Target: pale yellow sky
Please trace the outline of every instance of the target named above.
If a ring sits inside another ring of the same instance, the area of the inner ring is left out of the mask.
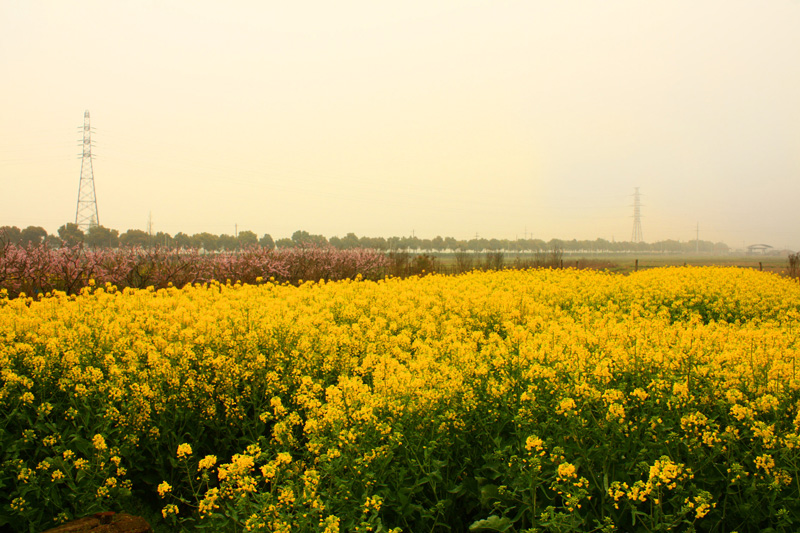
[[[156,231],[233,233],[235,226],[283,238],[298,229],[326,235],[396,235],[519,238],[631,239],[633,187],[641,187],[644,240],[693,239],[699,222],[701,238],[739,247],[756,242],[800,250],[800,0],[699,0],[626,0],[329,2],[91,1],[84,2],[0,0],[0,175],[3,197],[0,225],[40,225],[51,232],[75,217],[80,168],[78,140],[84,109],[91,111],[95,145],[94,171],[101,224],[121,230],[145,227],[151,211]]]

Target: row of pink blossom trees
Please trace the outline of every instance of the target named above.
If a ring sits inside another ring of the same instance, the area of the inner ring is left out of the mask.
[[[179,287],[194,283],[210,281],[256,283],[259,278],[281,282],[297,283],[301,280],[337,280],[355,277],[360,274],[364,279],[379,279],[386,274],[387,260],[383,253],[369,249],[338,250],[330,246],[307,246],[277,250],[254,246],[236,252],[202,253],[195,249],[141,248],[91,249],[81,246],[65,247],[54,249],[44,245],[21,246],[8,243],[0,243],[0,290],[5,289],[7,296],[12,298],[24,293],[29,296],[55,291],[63,291],[69,294],[76,294],[92,280],[99,285],[110,283],[119,288],[167,287],[170,283]]]

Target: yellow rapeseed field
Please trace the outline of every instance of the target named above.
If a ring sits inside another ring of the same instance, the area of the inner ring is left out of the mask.
[[[157,527],[243,531],[722,531],[795,530],[800,521],[800,370],[797,366],[800,307],[800,285],[779,276],[734,268],[666,268],[626,275],[568,269],[488,272],[377,281],[307,282],[299,285],[216,283],[155,291],[93,287],[74,297],[58,293],[40,298],[0,299],[0,505],[0,523],[22,532],[99,510],[124,509],[147,513]]]

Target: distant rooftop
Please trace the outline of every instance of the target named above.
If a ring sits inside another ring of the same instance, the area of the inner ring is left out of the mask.
[[[774,247],[766,244],[752,244],[747,247],[748,253],[752,254],[759,253],[763,254]]]

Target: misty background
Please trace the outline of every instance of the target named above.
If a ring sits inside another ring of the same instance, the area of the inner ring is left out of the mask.
[[[0,1],[0,184],[3,198],[0,225],[43,226],[49,233],[74,220],[80,174],[80,143],[84,109],[90,110],[95,144],[94,174],[101,225],[115,229],[146,228],[151,212],[154,231],[234,233],[234,228],[285,238],[300,228],[313,234],[474,238],[631,240],[634,186],[641,191],[643,240],[695,240],[723,241],[735,249],[759,243],[799,250],[800,131],[800,2],[793,0],[754,2],[746,0],[636,2],[632,0],[541,2],[486,1],[328,2],[216,2],[202,1],[82,2]]]

